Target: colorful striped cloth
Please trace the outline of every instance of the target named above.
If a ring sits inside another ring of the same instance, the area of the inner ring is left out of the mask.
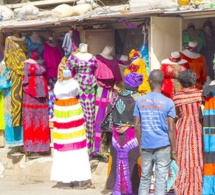
[[[54,107],[54,130],[53,134],[54,140],[54,154],[52,167],[51,174],[51,180],[55,180],[59,182],[69,183],[75,181],[85,181],[91,179],[91,173],[88,153],[86,143],[86,130],[84,125],[83,112],[80,104],[76,98],[72,98],[68,99],[56,99]]]

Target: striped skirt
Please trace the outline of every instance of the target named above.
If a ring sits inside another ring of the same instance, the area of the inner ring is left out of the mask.
[[[51,179],[59,182],[68,183],[76,181],[85,181],[91,179],[91,173],[88,153],[86,145],[86,130],[84,126],[83,112],[80,104],[76,98],[71,98],[69,99],[61,100],[57,99],[55,100],[54,109],[54,130],[53,134],[54,140],[54,145],[53,162],[51,172]]]

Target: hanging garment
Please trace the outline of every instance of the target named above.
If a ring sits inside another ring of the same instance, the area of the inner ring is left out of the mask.
[[[195,85],[198,89],[202,89],[202,86],[205,81],[206,83],[206,64],[205,59],[203,55],[199,55],[201,56],[197,58],[191,58],[185,55],[181,52],[181,58],[187,61],[191,70],[196,73],[197,81],[196,80],[196,85]]]
[[[100,126],[106,114],[108,104],[111,102],[114,94],[113,92],[113,88],[114,84],[120,82],[122,79],[118,62],[114,57],[112,60],[107,59],[100,55],[96,55],[98,66],[98,67],[95,72],[95,75],[97,79],[99,85],[98,86],[96,94],[96,103],[95,101],[96,107],[95,134],[94,151],[96,152],[100,152],[101,140],[102,136],[102,132],[100,128]]]
[[[97,84],[96,77],[95,79],[94,73],[97,66],[97,62],[95,56],[93,56],[88,60],[86,61],[78,59],[75,55],[72,55],[68,61],[67,66],[69,69],[73,71],[74,76],[73,78],[79,83],[80,87],[79,96],[79,100],[83,109],[84,113],[85,124],[87,136],[87,144],[89,156],[92,157],[93,153],[93,146],[95,137],[94,133],[95,121],[95,99]]]
[[[25,60],[25,75],[23,79],[23,119],[24,141],[24,150],[31,152],[40,152],[49,151],[50,147],[50,135],[48,115],[48,90],[47,81],[45,77],[45,68],[42,60],[35,61],[31,59]]]
[[[206,195],[215,194],[215,188],[214,190],[215,180],[215,171],[214,173],[215,167],[215,112],[214,114],[215,106],[215,85],[210,85],[206,87],[205,87],[203,91],[203,95],[205,98],[205,104],[203,112],[203,136],[204,142],[203,140],[204,146],[204,171],[203,184],[202,195]]]
[[[70,79],[65,81],[59,82],[59,81],[55,84],[54,91],[56,98],[54,106],[54,130],[53,134],[54,140],[54,145],[53,162],[51,172],[51,180],[55,180],[59,182],[68,183],[76,181],[82,181],[91,180],[91,172],[88,153],[87,151],[86,134],[86,130],[84,126],[83,110],[76,96],[78,95],[79,85],[77,81],[73,79]]]
[[[33,42],[32,42],[31,38],[27,37],[25,39],[25,43],[27,47],[27,57],[30,58],[31,53],[33,50],[37,50],[40,54],[41,57],[44,49],[44,45],[42,44],[36,44]]]
[[[60,63],[62,58],[62,54],[60,48],[61,47],[57,44],[54,46],[52,46],[48,43],[44,43],[44,47],[43,60],[45,61],[46,71],[46,76],[48,83],[48,90],[49,96],[48,94],[49,100],[49,117],[50,119],[53,118],[53,109],[55,98],[53,91],[54,86],[57,80],[57,76],[58,66]]]
[[[18,146],[23,145],[23,131],[22,126],[13,127],[12,123],[11,108],[11,90],[12,82],[10,76],[10,72],[3,60],[0,64],[0,91],[1,89],[3,93],[4,105],[4,120],[5,140],[5,144],[8,146]]]
[[[180,64],[179,64],[176,62],[172,62],[168,59],[166,59],[161,62],[161,68],[160,68],[164,75],[164,80],[161,87],[161,91],[166,97],[173,98],[174,94],[182,89],[182,87],[178,80],[177,81],[178,74],[187,69],[189,69],[189,63],[188,65],[187,61],[183,60],[185,62]]]
[[[4,121],[4,104],[3,91],[0,90],[0,131],[4,130],[5,126]]]
[[[23,41],[17,41],[15,42],[12,37],[7,37],[5,43],[5,56],[4,60],[8,69],[10,70],[11,80],[12,80],[11,97],[11,107],[12,123],[13,127],[20,126],[21,126],[22,116],[22,79],[24,75],[24,62],[27,58],[25,53],[26,49]]]
[[[64,50],[64,54],[67,58],[68,57],[71,55],[72,51],[72,39],[70,33],[69,32],[65,34],[63,42],[62,47]]]
[[[177,141],[176,142],[177,159],[177,163],[179,167],[179,172],[175,183],[176,195],[189,195],[193,194],[198,195],[202,195],[202,186],[203,164],[203,151],[202,126],[199,120],[200,112],[200,107],[202,100],[202,91],[193,87],[188,88],[183,88],[180,92],[176,93],[173,99],[176,107],[179,111],[179,118],[176,124]]]

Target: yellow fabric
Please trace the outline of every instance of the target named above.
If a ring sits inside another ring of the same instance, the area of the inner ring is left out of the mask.
[[[4,102],[3,93],[4,92],[0,91],[0,130],[4,130],[5,126],[4,121]]]
[[[22,79],[24,75],[24,61],[28,59],[25,53],[27,51],[25,45],[23,41],[19,41],[15,42],[11,37],[7,37],[5,43],[5,50],[4,55],[5,53],[4,59],[6,64],[8,68],[11,72],[12,87],[11,90],[11,107],[12,123],[13,127],[20,126],[22,125]]]
[[[146,65],[145,61],[141,58],[138,58],[133,61],[132,60],[132,64],[139,67],[137,71],[135,72],[138,74],[142,74],[143,76],[143,82],[138,88],[138,92],[141,94],[145,94],[151,91],[148,81],[148,77],[146,69]],[[129,66],[126,70],[125,68],[124,74],[125,76],[131,72],[129,69]]]
[[[86,132],[85,129],[81,129],[81,130],[75,132],[69,133],[58,133],[54,132],[54,139],[61,140],[66,140],[70,139],[79,138],[85,136]]]

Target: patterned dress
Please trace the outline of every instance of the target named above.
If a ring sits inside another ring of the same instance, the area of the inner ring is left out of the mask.
[[[200,112],[200,106],[202,102],[202,91],[192,87],[190,88],[184,88],[173,97],[173,100],[177,109],[179,110],[179,118],[176,124],[177,138],[176,146],[177,154],[177,162],[179,169],[178,176],[175,183],[176,191],[177,195],[202,195],[202,186],[203,164],[203,149],[202,130],[202,126],[199,120]]]
[[[95,119],[95,97],[96,93],[97,83],[96,79],[94,75],[94,72],[97,66],[97,62],[95,56],[93,56],[87,61],[82,60],[78,59],[75,55],[72,55],[69,60],[67,64],[67,67],[71,70],[72,70],[74,75],[74,79],[77,80],[80,86],[79,96],[79,100],[83,109],[86,129],[87,135],[87,145],[90,158],[93,154],[94,135]]]
[[[129,123],[130,125],[134,125],[134,121],[133,112],[135,104],[135,100],[138,96],[134,99],[133,92],[127,90],[120,94],[119,93],[119,97],[112,111],[113,120],[115,125],[112,138],[111,150],[109,158],[108,169],[108,177],[106,185],[106,189],[113,191],[113,195],[137,195],[139,186],[141,170],[140,163],[140,156],[138,142],[136,138],[134,128],[129,128],[122,134],[117,133],[116,129],[117,125],[122,124]]]
[[[18,146],[23,145],[23,131],[22,126],[13,127],[12,123],[11,108],[11,90],[12,82],[10,76],[10,72],[3,61],[0,64],[0,91],[1,89],[3,93],[4,105],[4,121],[5,129],[5,144],[12,147],[14,146]]]
[[[95,75],[97,79],[98,83],[98,87],[96,95],[96,103],[95,101],[96,107],[96,112],[95,133],[94,152],[100,152],[100,150],[104,150],[101,147],[102,138],[103,138],[102,132],[100,128],[100,125],[104,119],[108,105],[112,100],[114,93],[113,88],[115,83],[121,82],[122,78],[118,62],[116,58],[111,59],[107,59],[100,55],[96,55],[98,66],[98,67],[95,72]],[[106,136],[104,133],[104,137]],[[108,151],[103,151],[106,152]]]
[[[4,59],[8,69],[11,71],[12,88],[11,89],[11,109],[12,123],[13,127],[20,126],[21,126],[22,122],[22,79],[24,75],[24,62],[27,58],[26,53],[25,55],[26,49],[26,48],[23,41],[19,41],[15,42],[12,37],[7,37],[5,43],[5,57]]]
[[[23,119],[24,141],[24,150],[31,152],[40,152],[49,151],[50,147],[50,135],[48,115],[48,91],[47,82],[44,75],[46,70],[43,65],[43,61],[41,60],[36,61],[31,59],[25,60],[25,75],[23,81]]]
[[[179,91],[180,91],[182,87],[181,86],[178,80],[177,81],[177,76],[183,71],[187,69],[189,69],[189,67],[188,63],[180,64],[174,63],[172,62],[168,63],[167,64],[168,60],[164,60],[161,64],[161,71],[163,72],[164,76],[164,80],[162,84],[161,90],[163,94],[167,97],[168,97],[172,99],[174,94]]]
[[[202,195],[208,195],[215,194],[215,187],[214,189],[215,183],[215,111],[214,113],[215,107],[215,85],[210,85],[205,88],[203,92],[203,96],[205,97],[205,106],[203,112],[203,128],[204,148],[204,169],[203,186]]]
[[[54,135],[53,133],[54,141],[54,145],[53,162],[51,172],[51,179],[60,182],[67,183],[81,181],[86,181],[91,180],[91,172],[88,153],[87,149],[86,136],[86,130],[84,126],[83,110],[76,96],[78,95],[79,89],[79,85],[77,81],[73,79],[70,79],[65,81],[59,82],[59,81],[55,84],[54,91],[56,98],[54,108]]]

